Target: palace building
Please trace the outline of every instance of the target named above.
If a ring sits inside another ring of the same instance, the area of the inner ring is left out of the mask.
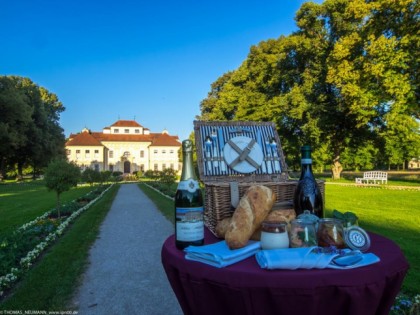
[[[165,130],[160,133],[151,133],[149,129],[142,126],[134,120],[119,120],[109,127],[105,127],[101,132],[93,132],[86,128],[79,133],[75,134],[71,134],[65,145],[68,160],[75,163],[80,166],[82,170],[88,168],[92,168],[99,171],[109,170],[110,171],[118,171],[128,174],[136,171],[161,170],[168,168],[172,168],[178,172],[182,169],[179,160],[179,152],[181,145],[178,136],[172,136]]]

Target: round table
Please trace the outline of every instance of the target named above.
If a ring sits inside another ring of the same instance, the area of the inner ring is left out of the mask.
[[[218,268],[198,262],[186,260],[184,251],[176,249],[173,234],[164,242],[161,253],[162,263],[170,283],[184,313],[204,315],[239,314],[243,315],[250,314],[260,315],[269,314],[302,314],[309,315],[328,314],[339,315],[352,314],[357,315],[388,314],[400,289],[409,266],[399,247],[392,241],[377,234],[369,233],[372,244],[370,250],[382,260],[378,263],[360,268],[346,270],[324,269],[302,270],[268,270],[260,268],[254,256],[224,268]],[[205,245],[219,241],[207,228],[205,234]]]

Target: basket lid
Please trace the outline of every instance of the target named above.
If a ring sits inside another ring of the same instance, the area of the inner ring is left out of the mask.
[[[287,168],[278,135],[274,123],[270,122],[212,121],[194,121],[194,126],[199,174],[202,181],[219,181],[234,180],[247,182],[252,181],[260,182],[277,180],[284,181],[288,179]]]

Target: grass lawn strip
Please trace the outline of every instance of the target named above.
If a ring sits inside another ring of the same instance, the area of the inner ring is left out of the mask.
[[[70,228],[43,254],[42,258],[37,261],[29,271],[22,276],[22,280],[13,288],[11,294],[0,305],[0,310],[35,310],[63,312],[77,309],[72,300],[77,289],[81,285],[82,276],[85,271],[89,260],[89,251],[92,245],[96,240],[99,233],[100,226],[111,207],[113,201],[119,189],[119,185],[113,185],[106,194],[86,211],[76,220],[72,224]]]
[[[5,238],[20,226],[31,221],[35,218],[44,214],[46,210],[56,208],[56,194],[52,191],[48,191],[43,182],[37,182],[21,184],[18,183],[12,184],[4,184],[0,183],[0,239]],[[94,190],[97,186],[79,185],[61,194],[61,201],[63,206],[73,200]]]
[[[4,290],[8,289],[12,286],[14,282],[18,280],[22,273],[28,270],[31,266],[34,261],[45,249],[49,245],[57,238],[62,235],[64,231],[72,221],[89,208],[107,192],[112,186],[111,186],[106,189],[97,197],[84,206],[75,211],[60,224],[57,229],[48,234],[43,240],[36,245],[34,249],[28,252],[25,256],[20,259],[20,266],[12,267],[9,273],[3,276],[0,276],[0,297],[4,294]],[[51,211],[48,211],[42,215],[34,220],[18,228],[18,232],[23,231],[29,228],[34,225],[38,222],[48,217],[51,213]]]

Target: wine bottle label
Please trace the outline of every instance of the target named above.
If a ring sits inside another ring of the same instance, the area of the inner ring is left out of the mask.
[[[204,207],[196,207],[188,208],[176,207],[176,240],[184,242],[192,242],[204,239],[204,224],[203,217]]]
[[[312,159],[310,158],[305,158],[301,159],[301,164],[312,164]]]
[[[199,186],[198,181],[195,180],[191,178],[190,179],[182,181],[179,182],[178,186],[178,190],[186,190],[192,193],[199,189]]]

